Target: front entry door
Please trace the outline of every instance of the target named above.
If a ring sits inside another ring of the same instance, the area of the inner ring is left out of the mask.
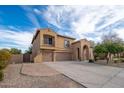
[[[81,49],[77,48],[77,60],[80,60],[80,50]]]

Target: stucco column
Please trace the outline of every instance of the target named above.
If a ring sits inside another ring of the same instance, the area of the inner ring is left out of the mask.
[[[34,62],[37,63],[41,63],[42,61],[42,53],[40,53],[34,58]]]
[[[53,52],[53,62],[57,61],[56,60],[56,52]]]
[[[83,52],[83,46],[81,46],[80,51],[80,58],[82,62],[84,59],[83,55],[84,57]]]
[[[80,60],[83,61],[83,44],[81,40],[80,43]]]
[[[90,59],[93,59],[94,61],[93,49],[94,48],[90,47]]]

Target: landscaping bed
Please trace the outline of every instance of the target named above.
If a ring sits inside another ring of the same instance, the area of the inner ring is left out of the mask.
[[[123,62],[124,62],[124,58],[113,58],[114,63]]]
[[[124,68],[124,62],[117,62],[119,61],[115,62],[112,62],[108,64],[107,65],[107,61],[105,60],[98,60],[94,62],[97,64],[98,64],[110,66],[119,67]]]

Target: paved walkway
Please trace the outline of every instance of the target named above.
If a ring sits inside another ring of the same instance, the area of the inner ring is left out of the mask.
[[[90,88],[97,87],[95,88],[102,87],[110,87],[108,88],[114,87],[118,88],[120,87],[124,88],[124,68],[120,68],[108,66],[100,65],[91,63],[83,62],[55,62],[49,63],[51,62],[46,62],[42,64],[46,64],[51,67],[64,74],[74,80],[87,87],[92,87]]]

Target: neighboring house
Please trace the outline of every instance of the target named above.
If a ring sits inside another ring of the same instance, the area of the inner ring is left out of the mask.
[[[32,58],[34,62],[45,62],[62,61],[81,60],[79,61],[84,60],[86,60],[93,59],[93,54],[91,45],[90,41],[86,40],[87,39],[82,39],[78,41],[75,41],[75,38],[70,37],[66,36],[65,36],[58,34],[50,29],[41,29],[37,30],[33,38],[32,43]]]

